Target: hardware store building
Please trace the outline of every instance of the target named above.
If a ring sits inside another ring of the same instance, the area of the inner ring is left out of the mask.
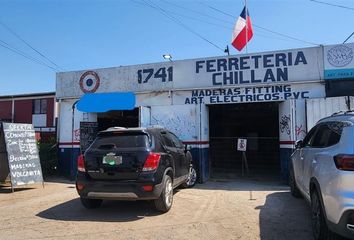
[[[247,138],[247,160],[250,174],[261,176],[281,175],[286,178],[288,171],[290,155],[294,148],[295,141],[302,138],[318,119],[337,110],[350,108],[350,97],[354,76],[353,44],[345,44],[240,55],[215,57],[136,65],[58,73],[56,79],[56,96],[59,106],[58,138],[59,144],[59,162],[61,171],[65,174],[75,176],[76,158],[80,151],[80,138],[85,137],[83,126],[91,126],[97,130],[102,130],[112,126],[131,127],[157,125],[162,125],[174,132],[184,142],[191,145],[195,164],[201,183],[211,177],[226,178],[241,175],[241,153],[236,150],[237,138]]]

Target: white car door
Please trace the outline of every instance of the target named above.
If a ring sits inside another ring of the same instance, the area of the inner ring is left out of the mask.
[[[314,136],[312,141],[310,143],[310,147],[309,147],[304,155],[304,162],[303,181],[305,193],[306,192],[309,196],[310,192],[310,181],[313,174],[314,169],[318,163],[317,162],[318,160],[316,156],[318,154],[325,151],[328,146],[328,141],[330,137],[332,132],[327,123],[322,123],[318,125],[318,128]]]
[[[305,191],[304,180],[304,173],[305,161],[306,161],[305,157],[311,149],[310,150],[311,143],[315,134],[317,130],[317,126],[314,126],[308,133],[299,147],[294,154],[294,161],[293,159],[294,166],[294,170],[296,182],[299,188],[303,191]]]

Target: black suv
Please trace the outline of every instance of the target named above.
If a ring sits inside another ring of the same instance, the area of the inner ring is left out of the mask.
[[[189,151],[175,135],[169,131],[163,128],[116,128],[108,129],[99,133],[94,141],[84,154],[79,156],[78,161],[78,171],[76,183],[76,188],[81,199],[82,204],[87,208],[96,208],[100,206],[103,199],[112,200],[153,200],[156,207],[159,211],[166,212],[171,208],[173,200],[173,189],[179,186],[190,187],[194,185],[196,180],[196,173],[192,165],[192,157]]]

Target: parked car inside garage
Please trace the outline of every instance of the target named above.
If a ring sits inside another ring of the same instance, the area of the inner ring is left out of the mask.
[[[89,148],[78,159],[78,171],[76,183],[76,187],[82,203],[87,208],[95,208],[100,206],[103,200],[153,200],[157,210],[164,212],[169,211],[172,205],[173,199],[173,189],[179,186],[190,187],[194,185],[196,180],[196,173],[192,165],[192,158],[191,154],[178,138],[171,132],[163,128],[111,128],[100,132]]]
[[[290,181],[291,193],[296,197],[302,196],[311,203],[313,235],[315,239],[333,239],[337,234],[354,240],[354,124],[354,116],[353,112],[344,112],[346,113],[335,114],[321,120],[311,129],[303,140],[297,142],[296,149],[292,155],[291,159],[292,163],[290,174]]]

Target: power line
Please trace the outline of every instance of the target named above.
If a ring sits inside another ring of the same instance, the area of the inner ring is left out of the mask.
[[[348,36],[344,42],[343,43],[343,44],[347,42],[354,34],[354,32],[349,35],[351,36]]]
[[[252,23],[253,27],[254,25],[255,27],[271,33],[288,38],[294,40],[308,44],[317,46],[321,44],[319,44],[315,43],[304,40],[294,37],[293,37],[289,35],[274,31]],[[198,2],[203,5],[204,5],[213,10],[223,14],[230,17],[234,18],[236,17],[232,15],[216,8],[207,4],[203,2]]]
[[[220,21],[225,23],[234,24],[234,22],[229,21],[222,19],[206,14],[202,12],[201,12],[191,9],[188,8],[171,2],[165,0],[161,0],[161,1],[176,7],[181,9],[189,11],[195,13],[199,14],[199,15],[207,17],[215,20]]]
[[[269,32],[276,34],[280,36],[287,37],[287,38],[295,40],[301,42],[306,43],[308,44],[317,46],[321,44],[319,44],[315,43],[304,40],[294,37],[281,33],[275,31],[259,26],[255,24],[252,24],[256,27],[260,29],[262,29]]]
[[[166,10],[165,10],[157,5],[154,6],[154,5],[151,1],[147,0],[151,3],[150,4],[144,0],[141,0],[144,2],[149,6],[160,11],[160,13],[161,13],[175,22],[198,37],[203,40],[220,50],[223,51],[225,50],[221,48],[217,45],[204,37],[197,32],[192,29],[176,18],[167,14]]]
[[[220,47],[214,43],[204,37],[182,22],[178,19],[168,14],[168,12],[162,8],[148,0],[142,0],[146,5],[158,11],[162,14],[176,23],[181,26],[188,31],[192,33],[201,39],[205,41],[216,48],[224,52],[224,49]],[[136,3],[140,3],[139,2],[132,0],[130,0]]]
[[[30,60],[34,62],[47,67],[51,69],[56,72],[58,70],[54,68],[43,62],[28,55],[22,51],[15,48],[6,42],[0,40],[0,46],[1,46],[9,50]]]
[[[196,21],[197,21],[211,25],[224,28],[227,29],[232,30],[231,26],[227,26],[222,24],[213,23],[199,18],[193,17],[183,14],[182,14],[172,11],[164,9],[165,12],[178,16],[182,17]],[[149,6],[145,4],[144,3],[132,0],[134,2],[145,6]],[[164,2],[169,3],[175,6],[180,7],[176,4],[174,4],[166,1]],[[223,21],[223,22],[233,24],[233,23],[227,21]],[[189,8],[183,8],[186,10]],[[151,7],[150,5],[149,7]],[[192,9],[191,11],[193,11]]]
[[[233,28],[229,26],[212,23],[208,21],[202,20],[204,19],[197,18],[182,14],[172,11],[164,9],[167,12],[171,14],[179,16],[190,19],[196,21],[202,22],[207,24],[215,26],[222,27],[231,31],[233,30]],[[284,41],[288,41],[289,43],[289,37],[285,36],[281,36],[281,38],[273,36],[271,36],[259,33],[260,32],[255,32],[254,35],[265,38],[279,40]],[[174,6],[181,8],[185,10],[191,10],[189,11],[194,12],[198,13],[198,11],[194,11],[194,10],[183,7],[174,3],[171,3],[167,1],[161,0],[162,1],[168,3],[169,3]],[[156,8],[152,6],[145,3],[134,0],[130,0],[133,2],[144,6],[152,7],[150,8]],[[200,15],[204,15],[213,18],[211,15],[206,15],[200,12],[199,11]],[[224,21],[222,22],[233,24],[232,22],[222,20]],[[268,32],[272,30],[266,31],[263,29],[259,28],[259,29],[269,33]],[[231,14],[230,16],[232,16],[234,18]],[[220,20],[222,19],[217,19]],[[290,39],[293,40],[295,39]]]
[[[212,23],[198,18],[191,17],[187,15],[181,14],[167,10],[164,11],[171,13],[169,14],[171,14],[182,17],[196,21],[204,23],[215,26],[224,28],[229,30],[232,31],[233,29],[232,27],[224,25]],[[262,37],[286,41],[286,39],[282,38],[270,37],[272,36],[265,35],[258,32],[253,33],[258,36],[262,36]],[[268,32],[270,31],[272,30],[268,30]]]
[[[186,10],[211,18],[221,21],[225,23],[234,24],[234,23],[217,18],[214,17],[210,15],[202,13],[203,12],[196,11],[180,5],[164,0],[159,0],[161,1],[169,4],[176,7]],[[184,15],[174,12],[166,10],[172,14],[173,14],[184,17],[194,20],[206,23],[211,25],[218,26],[231,30],[233,30],[232,28],[225,25],[215,24],[216,23],[211,23],[207,21],[193,17],[188,16]],[[261,36],[267,38],[275,39],[285,41],[287,41],[283,38],[278,38],[269,36],[255,32],[255,35]],[[267,32],[270,32],[277,35],[281,35],[279,34],[277,34],[273,31],[268,29],[262,28],[264,27],[257,26],[258,28]],[[289,36],[284,35],[284,36],[281,37],[284,37],[289,39]],[[227,15],[231,16],[232,18],[236,18],[235,17],[229,14]],[[217,9],[215,7],[214,10],[221,11]],[[294,40],[299,41],[299,39],[291,39]],[[308,42],[310,44],[314,44],[309,42]],[[221,13],[228,14],[223,12]]]
[[[197,21],[202,22],[207,24],[216,26],[228,29],[230,29],[230,27],[228,27],[228,26],[215,23],[213,23],[208,21],[202,20],[204,19],[197,18],[182,14],[171,11],[165,9],[165,11],[171,14],[182,17]]]
[[[212,23],[209,22],[198,18],[188,16],[164,9],[163,9],[164,11],[169,13],[172,14],[190,19],[208,24],[225,28],[231,31],[233,30],[233,28],[229,26]],[[258,32],[255,32],[254,34],[261,37],[273,39],[284,41],[289,41],[283,38],[278,38],[262,34]],[[153,6],[144,4],[144,3],[132,0],[133,2],[154,8]],[[174,6],[184,8],[186,11],[188,8],[183,7],[176,4],[173,4]],[[231,22],[225,21],[223,22],[227,22],[229,23]],[[190,10],[193,11],[194,13],[194,10]],[[166,0],[165,2],[167,2]]]
[[[63,70],[65,70],[64,69],[57,65],[57,64],[47,57],[42,53],[38,50],[33,47],[25,40],[18,34],[8,26],[2,22],[0,20],[0,25],[1,25],[11,33],[25,44],[34,51],[49,62],[58,68],[58,69]]]
[[[0,40],[0,46],[9,50],[17,54],[23,56],[21,57],[27,58],[27,59],[39,64],[47,67],[51,69],[55,72],[58,70],[54,68],[43,62],[28,55],[22,51],[15,48],[6,42],[2,40]]]
[[[199,2],[201,5],[205,5],[206,7],[210,8],[215,11],[231,17],[234,19],[236,17],[230,14],[220,10],[214,7],[203,2],[199,1]]]
[[[310,1],[326,5],[337,7],[345,9],[354,10],[354,8],[349,7],[341,5],[329,3],[328,2],[324,2],[315,0],[310,0]]]

